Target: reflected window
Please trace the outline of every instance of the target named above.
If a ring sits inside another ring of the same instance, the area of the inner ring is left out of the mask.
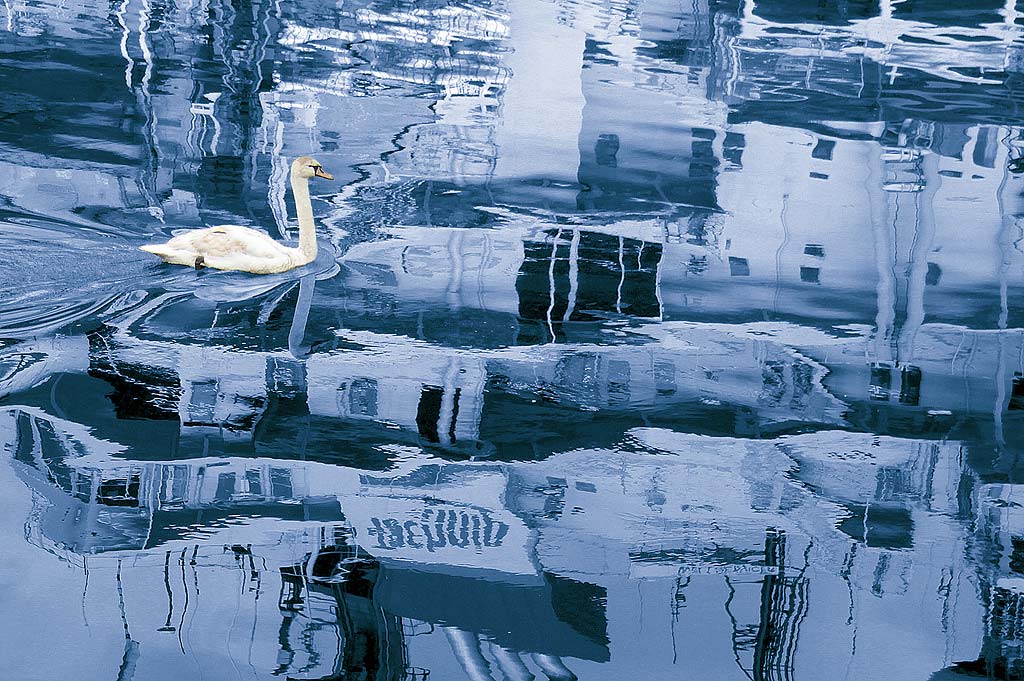
[[[692,140],[691,145],[691,156],[686,175],[690,178],[701,180],[714,178],[719,162],[715,152],[713,143],[717,135],[714,129],[696,127],[691,129]],[[713,205],[713,198],[711,203],[702,203],[698,205]]]
[[[82,473],[76,470],[71,473],[71,478],[70,491],[72,495],[84,502],[89,503],[91,500],[91,476]]]
[[[942,270],[940,266],[934,263],[929,262],[927,265],[927,271],[925,279],[926,286],[935,286],[939,284],[942,274]]]
[[[1012,536],[1011,541],[1012,551],[1009,560],[1009,566],[1011,571],[1018,574],[1024,574],[1024,538],[1017,536]]]
[[[687,273],[697,275],[703,274],[708,269],[708,263],[707,256],[698,256],[691,254],[689,261],[687,264]]]
[[[802,266],[800,269],[800,281],[807,283],[813,283],[817,284],[820,283],[820,268]]]
[[[215,424],[215,410],[218,393],[218,383],[214,380],[196,382],[192,384],[190,401],[188,407],[188,415],[189,421],[188,425]]]
[[[267,370],[267,377],[271,391],[293,394],[297,386],[305,385],[305,368],[304,364],[290,360],[268,357]]]
[[[727,132],[724,139],[723,146],[723,155],[725,160],[729,163],[737,167],[742,167],[742,156],[745,145],[745,138],[743,134],[731,132]]]
[[[1024,374],[1017,372],[1012,381],[1011,395],[1008,408],[1010,410],[1024,410]]]
[[[906,0],[898,3],[892,3],[892,14],[894,18],[910,20],[940,26],[977,27],[1002,21],[1001,13],[1006,4],[1001,0],[975,0],[969,3],[954,3],[947,0]]]
[[[812,23],[839,25],[853,20],[870,18],[879,14],[880,10],[877,0],[759,0],[754,7],[756,15],[773,22],[782,23]]]
[[[661,313],[657,290],[658,280],[657,272],[662,253],[662,245],[628,238],[582,231],[575,235],[564,232],[560,235],[549,229],[546,241],[525,241],[524,246],[525,256],[516,281],[520,318],[528,320],[585,321],[594,319],[593,312],[609,312],[640,317],[658,317]],[[576,248],[571,247],[573,239],[578,239]]]
[[[261,496],[262,494],[262,483],[260,470],[256,469],[250,469],[245,472],[245,479],[247,492],[254,495]]]
[[[839,529],[856,541],[860,541],[873,548],[894,549],[902,549],[911,548],[913,544],[913,521],[909,510],[901,506],[873,502],[871,505],[852,504],[845,506],[852,516],[839,523]]]
[[[973,162],[978,166],[990,168],[994,168],[995,164],[995,159],[999,144],[997,132],[997,128],[990,126],[983,126],[978,129],[978,134],[973,153]]]
[[[891,367],[883,365],[872,366],[870,376],[869,395],[870,399],[875,400],[886,401],[889,399],[891,386]]]
[[[291,477],[291,470],[284,468],[271,468],[271,490],[272,496],[282,498],[291,498],[293,495],[293,487]]]
[[[217,484],[216,492],[214,497],[215,501],[226,501],[230,500],[235,490],[236,474],[233,472],[219,474]]]
[[[729,262],[730,276],[749,276],[750,272],[748,260],[744,258],[733,257],[731,255],[728,260]]]
[[[623,404],[628,402],[630,397],[630,374],[631,368],[629,362],[618,360],[613,360],[608,363],[608,388],[609,402],[613,404]]]
[[[874,501],[885,502],[891,502],[915,493],[914,480],[912,473],[897,466],[880,466],[876,472],[876,486]]]
[[[164,480],[163,489],[162,502],[166,504],[182,504],[185,502],[188,490],[189,474],[189,470],[188,466],[182,465],[166,466],[163,471]]]
[[[709,214],[702,212],[697,212],[687,218],[686,237],[686,242],[693,245],[704,246],[708,244],[707,238],[709,234],[708,222]]]
[[[829,140],[819,139],[812,151],[812,157],[821,160],[827,160],[831,161],[833,157],[833,153],[835,146],[835,141]]]
[[[557,363],[554,374],[555,382],[562,388],[571,390],[578,395],[580,400],[588,404],[595,404],[599,394],[599,379],[601,358],[595,353],[573,353],[560,358]]]
[[[765,361],[762,367],[762,389],[758,399],[759,403],[774,406],[779,405],[786,394],[787,388],[785,377],[785,367],[781,361]]]
[[[918,367],[908,365],[901,370],[901,386],[899,398],[899,402],[911,406],[917,406],[920,401],[921,382],[922,378],[922,370]]]
[[[655,363],[654,368],[655,387],[658,395],[663,396],[673,395],[677,391],[675,365],[670,361],[660,361]]]
[[[705,159],[714,157],[713,144],[712,140],[694,140],[691,146],[692,154],[692,158],[697,159]]]
[[[800,408],[806,406],[814,387],[814,370],[811,365],[800,362],[792,364],[792,375],[793,393],[790,404],[794,408]]]
[[[405,272],[414,276],[429,278],[433,276],[442,275],[447,276],[450,266],[447,248],[440,246],[409,246],[402,251],[402,267]]]
[[[140,472],[128,472],[125,476],[111,479],[105,479],[100,482],[97,494],[97,501],[102,504],[110,506],[122,506],[135,507],[139,506],[140,495]]]
[[[617,154],[620,144],[618,135],[614,134],[606,133],[598,136],[595,146],[596,165],[608,167],[617,167]]]
[[[424,386],[421,391],[420,401],[418,405],[416,421],[419,434],[430,442],[435,443],[440,443],[438,427],[443,399],[443,388],[435,386]]]
[[[461,395],[461,388],[455,388],[451,395],[450,412],[445,411],[444,396],[446,391],[442,386],[422,386],[416,417],[417,428],[421,437],[432,443],[441,443],[448,444],[456,440],[456,431],[459,415],[459,406]],[[446,431],[442,430],[442,416],[448,426]]]
[[[945,123],[940,126],[935,126],[933,143],[931,147],[931,151],[946,157],[963,161],[963,153],[969,142],[968,133],[972,126],[966,123]],[[940,176],[950,172],[950,177],[961,177],[962,173],[954,171],[939,171]]]
[[[353,415],[368,416],[372,417],[378,414],[378,384],[376,380],[368,378],[360,378],[352,381],[349,393],[349,413]]]
[[[1001,660],[1014,660],[1014,666],[1007,665],[1002,668],[1008,671],[1002,678],[1012,678],[1017,675],[1019,660],[1016,653],[1020,648],[1020,642],[1024,637],[1024,628],[1020,613],[1024,610],[1024,595],[1012,580],[999,585],[994,585],[988,605],[987,630],[1002,649],[1007,652],[1000,656]],[[988,670],[988,667],[973,663],[963,662],[952,668],[958,672],[969,665],[976,667],[968,671]],[[982,678],[994,676],[981,671],[972,675]],[[958,678],[970,678],[965,674],[958,674]],[[984,656],[980,663],[986,664]]]

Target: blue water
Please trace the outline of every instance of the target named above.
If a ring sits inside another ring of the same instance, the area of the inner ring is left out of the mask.
[[[1024,6],[998,1],[610,0],[378,1],[236,0],[4,0],[0,19],[0,677],[24,681],[200,679],[802,681],[1024,679],[1024,95]],[[311,184],[321,255],[305,269],[268,277],[166,266],[136,247],[194,227],[240,223],[292,241],[297,233],[287,167],[309,153],[337,178]]]

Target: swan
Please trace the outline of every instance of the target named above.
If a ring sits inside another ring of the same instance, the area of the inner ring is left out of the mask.
[[[167,263],[199,268],[203,267],[260,274],[268,274],[285,272],[312,262],[317,257],[317,242],[308,187],[308,179],[315,177],[331,180],[335,179],[314,158],[303,156],[293,160],[290,171],[290,181],[295,201],[299,225],[299,244],[297,248],[288,247],[276,241],[264,232],[238,225],[222,225],[190,231],[176,236],[165,243],[143,245],[140,249],[158,256]]]

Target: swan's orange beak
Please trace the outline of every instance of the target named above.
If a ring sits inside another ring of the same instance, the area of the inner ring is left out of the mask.
[[[318,177],[329,180],[334,180],[334,177],[320,166],[315,167],[315,176]]]

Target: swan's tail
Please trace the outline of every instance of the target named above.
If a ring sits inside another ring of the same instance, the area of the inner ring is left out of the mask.
[[[149,244],[138,247],[140,250],[148,252],[157,255],[161,255],[169,252],[170,249],[167,248],[166,245],[158,244]]]
[[[175,249],[165,244],[148,244],[138,247],[143,251],[153,254],[159,257],[166,263],[194,266],[196,254]]]

